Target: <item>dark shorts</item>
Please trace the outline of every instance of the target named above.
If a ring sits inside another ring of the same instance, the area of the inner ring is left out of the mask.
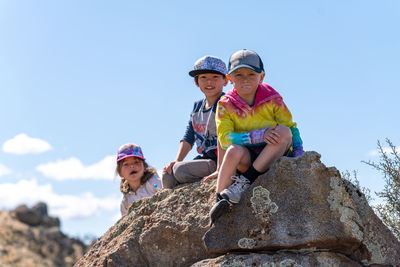
[[[266,145],[262,145],[258,146],[245,146],[249,152],[250,153],[250,157],[251,163],[255,163],[254,162],[257,158]]]
[[[264,145],[254,146],[245,146],[245,149],[246,147],[250,154],[250,156],[251,164],[255,163],[254,162],[257,158],[261,152],[265,147],[267,144]],[[289,148],[288,151],[285,152],[283,156],[290,156],[291,152],[291,151]]]
[[[217,162],[217,151],[218,150],[214,149],[207,152],[207,153],[196,156],[193,160],[206,159],[210,159],[214,161],[216,164]]]

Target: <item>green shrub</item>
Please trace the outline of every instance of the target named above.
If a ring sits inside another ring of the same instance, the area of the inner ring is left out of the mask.
[[[383,191],[374,193],[385,201],[384,202],[373,207],[383,221],[400,241],[400,159],[399,152],[390,140],[386,138],[386,143],[388,144],[388,148],[384,148],[379,141],[377,143],[380,160],[378,163],[370,161],[362,161],[380,172],[384,175],[385,185]]]

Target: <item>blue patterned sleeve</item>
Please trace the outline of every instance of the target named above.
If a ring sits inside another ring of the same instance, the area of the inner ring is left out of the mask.
[[[192,118],[192,114],[196,108],[197,101],[194,105],[193,109],[190,115],[190,116],[186,129],[185,133],[183,137],[180,141],[185,141],[191,145],[193,147],[195,140],[195,134],[193,126]]]
[[[193,125],[191,120],[189,120],[188,125],[187,125],[185,133],[181,141],[185,141],[191,145],[193,148],[195,138],[194,133]]]

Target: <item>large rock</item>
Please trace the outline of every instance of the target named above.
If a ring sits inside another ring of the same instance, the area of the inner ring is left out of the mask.
[[[39,202],[31,208],[29,208],[25,205],[20,205],[13,210],[12,212],[18,220],[31,226],[36,226],[40,225],[44,227],[59,227],[60,223],[59,219],[55,217],[48,216],[46,203],[42,202]]]
[[[131,207],[129,213],[108,230],[102,238],[96,242],[85,256],[77,262],[75,266],[184,266],[214,255],[207,252],[202,240],[203,236],[208,229],[209,220],[208,213],[214,197],[215,181],[208,183],[193,183],[173,190],[165,189],[155,194],[152,198],[148,198],[135,202]]]
[[[329,267],[333,266],[344,267],[362,267],[360,264],[339,253],[329,252],[298,252],[282,251],[271,254],[259,254],[253,253],[238,255],[228,253],[222,256],[212,259],[206,259],[192,265],[192,267],[236,267],[258,266],[265,267],[304,267],[308,266],[312,267],[317,266]]]
[[[338,171],[334,168],[326,168],[320,161],[320,155],[315,152],[308,152],[296,159],[283,157],[274,164],[268,172],[255,181],[245,193],[240,203],[234,206],[229,213],[222,217],[209,229],[208,213],[215,197],[215,181],[185,185],[173,190],[162,190],[152,197],[136,202],[131,206],[129,214],[116,223],[105,235],[96,242],[85,256],[75,266],[188,266],[192,264],[196,266],[359,266],[377,265],[388,266],[400,266],[400,243],[375,215],[362,194],[351,184],[341,179]]]
[[[245,193],[241,202],[233,207],[231,216],[224,216],[205,234],[204,242],[210,252],[225,253],[231,251],[271,251],[291,249],[324,250],[337,251],[365,264],[400,265],[400,248],[399,243],[389,230],[385,227],[375,215],[360,192],[349,183],[340,179],[340,173],[334,168],[326,168],[319,160],[320,156],[316,153],[307,153],[302,157],[295,159],[283,157],[264,175],[258,179]]]
[[[20,205],[14,209],[15,215],[18,220],[31,226],[36,226],[40,224],[41,222],[41,215],[29,208],[25,205]]]
[[[73,266],[76,261],[83,256],[87,246],[79,240],[67,236],[60,231],[58,218],[51,217],[47,215],[47,207],[45,203],[39,203],[30,209],[26,205],[22,205],[11,211],[0,211],[0,266],[30,266],[51,267],[55,266],[64,267]]]

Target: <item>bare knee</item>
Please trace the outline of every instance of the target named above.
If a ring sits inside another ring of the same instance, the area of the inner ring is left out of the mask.
[[[238,145],[231,145],[227,150],[226,154],[225,155],[224,161],[227,165],[228,163],[233,164],[235,164],[235,169],[237,169],[240,171],[246,171],[251,163],[250,155],[248,149],[242,146]]]
[[[242,146],[233,144],[229,146],[225,154],[225,158],[230,159],[228,160],[236,159],[240,159],[243,155],[245,151],[245,148]]]
[[[292,134],[290,128],[286,126],[282,125],[278,125],[276,129],[277,132],[279,133],[281,142],[287,144],[291,144],[292,140]]]

